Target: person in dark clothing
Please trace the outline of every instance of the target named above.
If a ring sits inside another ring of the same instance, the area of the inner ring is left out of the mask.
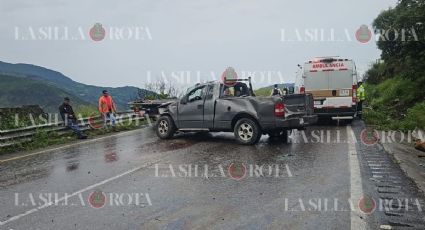
[[[282,96],[282,93],[278,86],[278,84],[275,84],[273,89],[272,90],[270,97],[271,96]]]
[[[70,104],[70,99],[67,97],[65,97],[62,105],[59,107],[59,111],[63,121],[64,121],[65,125],[66,126],[73,130],[73,131],[77,136],[80,139],[85,139],[88,137],[87,136],[83,134],[79,126],[78,125],[77,119],[74,112],[72,107]]]
[[[241,82],[236,83],[233,87],[234,89],[234,96],[236,97],[249,96],[249,92],[248,88],[246,84]]]

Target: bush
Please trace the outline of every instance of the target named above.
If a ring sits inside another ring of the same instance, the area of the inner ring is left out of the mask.
[[[374,110],[364,109],[363,114],[364,120],[365,118],[366,123],[377,126],[381,129],[387,130],[390,129],[389,125],[390,121],[389,123],[390,118],[389,118],[388,114]]]
[[[403,113],[406,113],[407,109],[415,104],[422,93],[420,88],[416,83],[398,76],[394,78],[388,79],[378,85],[366,84],[366,96],[370,106],[374,109],[387,110],[394,110],[399,114],[394,114],[395,116],[399,116]]]
[[[364,112],[364,119],[369,124],[378,126],[378,128],[386,130],[390,129],[397,130],[411,130],[417,127],[424,128],[425,124],[425,102],[423,101],[418,102],[417,98],[420,98],[422,88],[418,86],[415,82],[399,77],[388,79],[378,85],[369,84],[365,84],[366,94],[366,100],[368,107]]]
[[[422,129],[425,130],[425,102],[420,102],[422,103],[418,103],[407,111],[407,116],[405,120],[404,120],[402,124],[402,128],[406,130],[411,130],[417,127]]]
[[[365,79],[367,79],[367,82],[371,84],[377,84],[389,78],[390,75],[386,73],[386,67],[387,67],[385,63],[376,63],[372,65],[372,66],[365,74]]]

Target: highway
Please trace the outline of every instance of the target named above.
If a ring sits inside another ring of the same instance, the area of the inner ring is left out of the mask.
[[[293,131],[288,144],[272,141],[265,135],[256,146],[242,146],[236,143],[231,133],[198,134],[190,133],[177,135],[173,140],[159,140],[151,127],[136,130],[32,152],[2,155],[0,161],[0,229],[381,229],[425,229],[425,198],[391,158],[378,144],[366,145],[360,136],[365,124],[359,120],[351,124],[338,126],[331,124],[310,127],[303,131]]]

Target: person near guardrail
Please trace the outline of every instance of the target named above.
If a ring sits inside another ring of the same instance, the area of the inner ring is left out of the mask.
[[[99,99],[99,111],[102,115],[102,117],[104,121],[104,128],[105,126],[106,128],[108,119],[110,120],[113,127],[116,125],[116,119],[114,114],[116,113],[116,106],[114,102],[112,97],[110,96],[108,91],[107,90],[103,90],[102,93],[103,94]]]
[[[59,111],[63,121],[64,121],[65,126],[66,126],[73,130],[73,131],[77,136],[80,139],[86,139],[87,137],[81,130],[78,124],[78,122],[72,107],[70,104],[70,99],[67,97],[65,97],[63,103],[59,107]]]

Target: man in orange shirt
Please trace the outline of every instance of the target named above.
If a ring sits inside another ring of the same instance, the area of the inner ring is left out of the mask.
[[[102,92],[103,94],[99,99],[99,111],[102,115],[102,117],[104,121],[104,125],[106,128],[108,118],[109,118],[112,124],[112,126],[115,126],[116,122],[116,117],[115,119],[114,113],[116,113],[116,106],[112,98],[107,90],[103,90]]]

